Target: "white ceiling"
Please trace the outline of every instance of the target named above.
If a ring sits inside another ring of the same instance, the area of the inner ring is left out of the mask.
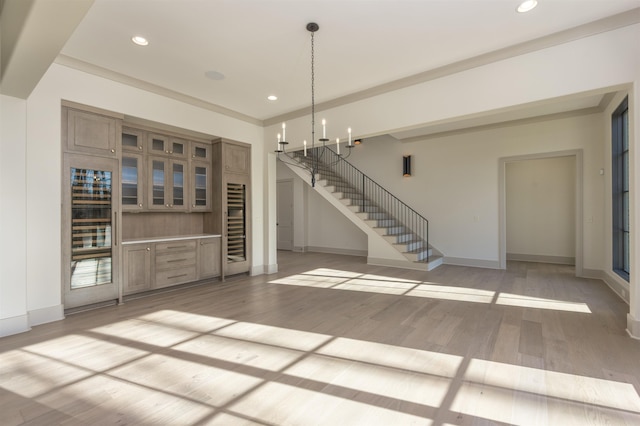
[[[61,51],[63,56],[162,87],[263,121],[310,105],[310,36],[305,27],[308,22],[317,22],[320,28],[315,37],[316,77],[316,104],[390,83],[396,80],[522,43],[639,7],[640,0],[540,0],[537,8],[526,14],[515,13],[519,0],[96,0]],[[132,35],[143,35],[151,41],[148,47],[135,46],[130,40]],[[224,74],[224,80],[211,80],[204,73],[211,70]],[[273,93],[280,98],[272,103],[265,98]],[[597,105],[601,96],[588,100]]]

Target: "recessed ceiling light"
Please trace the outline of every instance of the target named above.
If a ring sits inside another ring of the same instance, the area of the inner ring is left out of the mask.
[[[278,97],[274,95],[270,95],[266,98],[270,101],[275,101],[279,98]]]
[[[525,0],[518,7],[516,12],[523,13],[530,11],[536,7],[537,5],[537,0]]]
[[[213,70],[210,70],[205,72],[205,76],[210,79],[215,80],[223,80],[225,77],[225,75],[217,71]]]
[[[149,42],[145,37],[141,36],[133,36],[131,40],[136,44],[142,46],[146,46],[150,43]]]

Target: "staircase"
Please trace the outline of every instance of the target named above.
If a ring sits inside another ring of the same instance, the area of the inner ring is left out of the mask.
[[[348,209],[351,221],[360,221],[386,241],[388,245],[401,255],[391,266],[429,271],[442,264],[443,255],[428,243],[428,223],[426,219],[361,172],[328,147],[321,147],[308,150],[306,157],[302,151],[296,151],[291,155],[296,163],[285,163],[292,170],[310,184],[324,188],[322,195],[326,198],[331,196],[336,199]],[[308,179],[314,169],[313,179]]]

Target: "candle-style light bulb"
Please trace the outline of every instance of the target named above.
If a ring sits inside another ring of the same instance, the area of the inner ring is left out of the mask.
[[[348,129],[348,145],[350,146],[352,145],[351,130],[350,126]]]
[[[282,126],[282,132],[283,130],[282,139],[284,141],[286,141],[286,125],[283,121]]]
[[[339,156],[340,152],[339,138],[336,138],[337,153]]]
[[[326,139],[326,120],[324,119],[322,120],[323,134],[323,139]]]
[[[305,140],[303,141],[304,149],[304,155],[306,158],[307,154],[307,141]]]

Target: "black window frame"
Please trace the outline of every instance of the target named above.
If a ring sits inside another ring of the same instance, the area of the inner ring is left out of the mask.
[[[628,282],[630,273],[630,260],[629,245],[630,241],[629,210],[629,121],[628,98],[627,96],[612,114],[612,237],[612,270]]]

